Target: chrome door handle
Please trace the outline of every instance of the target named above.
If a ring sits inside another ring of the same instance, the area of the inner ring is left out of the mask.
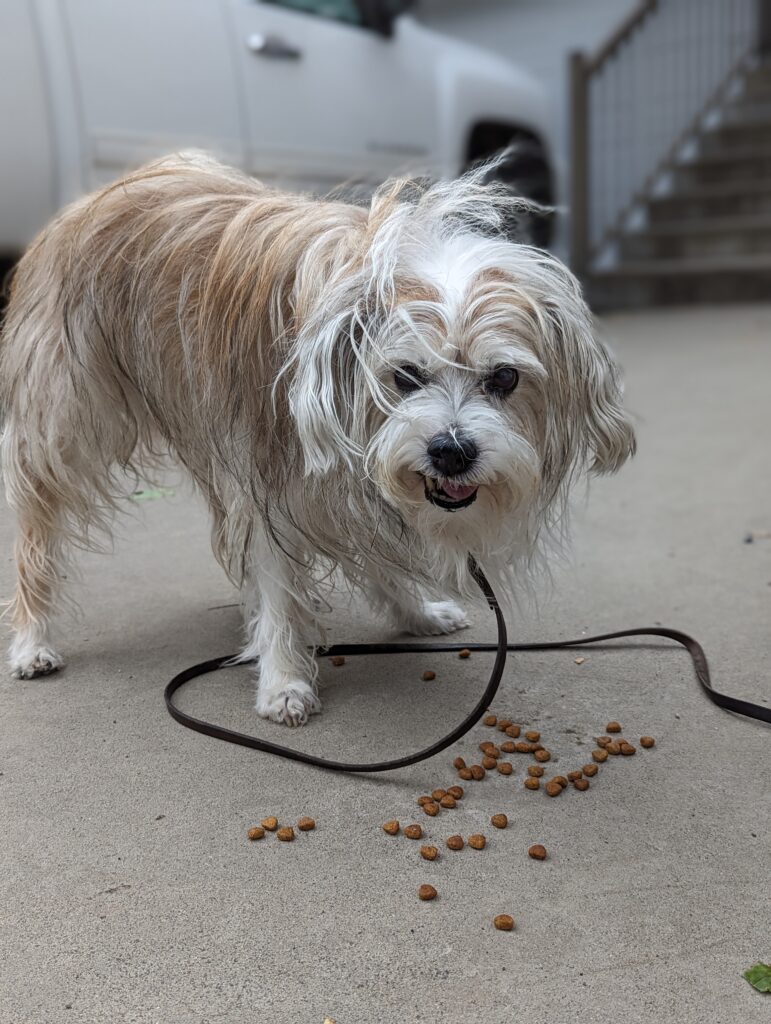
[[[256,55],[277,59],[299,59],[303,53],[300,49],[278,36],[259,33],[253,33],[248,36],[246,43],[249,50]]]

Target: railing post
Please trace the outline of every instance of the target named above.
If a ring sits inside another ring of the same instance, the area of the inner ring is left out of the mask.
[[[757,48],[760,56],[767,57],[771,56],[771,0],[756,0],[757,4],[757,22],[758,44]]]
[[[570,260],[572,269],[579,278],[587,274],[589,259],[589,134],[588,71],[586,59],[581,52],[573,52],[570,56],[570,153],[571,157],[570,174]]]

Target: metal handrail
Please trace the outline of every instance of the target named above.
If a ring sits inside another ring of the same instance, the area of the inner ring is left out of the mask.
[[[640,26],[644,21],[658,6],[659,0],[642,0],[628,15],[607,40],[597,51],[595,55],[585,60],[586,69],[588,74],[592,74],[600,68]]]

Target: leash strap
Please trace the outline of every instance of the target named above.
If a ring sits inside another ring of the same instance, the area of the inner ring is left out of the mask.
[[[164,696],[167,708],[172,717],[188,728],[222,740],[330,770],[349,772],[384,772],[408,766],[429,758],[450,746],[472,729],[492,702],[498,690],[509,651],[537,651],[574,648],[630,637],[655,636],[670,639],[682,645],[690,654],[697,680],[708,699],[723,709],[771,724],[771,708],[720,693],[713,688],[705,652],[697,641],[682,631],[661,627],[625,630],[572,640],[536,643],[508,644],[505,621],[489,582],[473,559],[469,559],[469,568],[495,616],[498,634],[497,643],[400,643],[340,644],[315,650],[316,656],[343,655],[347,657],[382,654],[457,652],[464,649],[481,652],[495,652],[496,656],[488,684],[474,708],[458,726],[444,737],[417,753],[386,761],[371,763],[349,763],[320,757],[198,719],[183,712],[174,704],[173,695],[185,684],[195,678],[234,664],[234,655],[215,658],[191,667],[177,674],[166,686]]]

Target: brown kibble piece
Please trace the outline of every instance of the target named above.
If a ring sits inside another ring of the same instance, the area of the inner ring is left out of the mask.
[[[249,829],[247,834],[249,841],[254,841],[259,840],[263,838],[265,834],[265,828],[255,826]]]
[[[431,884],[422,884],[418,890],[418,896],[420,900],[425,901],[433,900],[437,896],[437,891]]]
[[[482,767],[488,770],[492,770],[496,768],[497,762],[495,758],[491,756],[485,756],[482,760]]]
[[[538,777],[527,776],[524,781],[524,787],[532,790],[536,790],[540,788],[540,781]]]
[[[612,742],[612,738],[609,736],[601,736],[596,738],[596,742],[598,746],[603,749],[606,749],[608,745]]]
[[[655,744],[655,739],[650,736],[644,736],[640,738],[640,743],[642,747],[647,748],[652,748]]]
[[[590,782],[586,779],[580,778],[572,782],[575,788],[580,791],[586,791],[590,786]]]
[[[447,793],[453,797],[454,797],[456,801],[461,799],[464,795],[464,791],[462,787],[455,785],[448,787]]]
[[[515,926],[514,920],[510,915],[504,914],[500,914],[495,917],[493,922],[494,926],[497,930],[510,931],[514,930]]]
[[[509,762],[502,762],[497,765],[497,770],[501,775],[508,776],[513,773],[513,765]]]
[[[423,809],[424,813],[428,815],[433,817],[438,815],[440,811],[440,807],[438,803],[432,801],[423,805]]]
[[[534,752],[534,756],[537,761],[544,763],[550,761],[551,755],[549,751],[545,749],[541,749]]]
[[[504,742],[500,745],[500,749],[502,753],[511,753],[515,752],[515,745],[513,741],[509,740]]]
[[[390,820],[383,824],[382,828],[387,834],[391,835],[395,835],[399,832],[400,828],[400,823],[396,820]]]
[[[495,827],[499,829],[505,829],[508,824],[508,819],[506,815],[501,813],[496,813],[491,818],[491,824]]]
[[[607,760],[608,755],[607,750],[603,749],[594,749],[592,753],[593,760],[596,762],[601,763]]]
[[[484,726],[492,727],[497,724],[497,717],[491,714],[484,717],[482,721]]]
[[[417,798],[417,804],[422,807],[427,803],[432,802],[432,797],[428,795],[423,795]]]
[[[421,847],[420,854],[423,859],[430,861],[436,860],[439,855],[438,849],[434,846],[427,845]]]
[[[345,657],[340,655],[330,656],[330,661],[332,665],[336,667],[340,667],[345,664]]]
[[[436,677],[436,673],[431,670],[425,670],[421,677],[423,681],[433,681]]]
[[[540,732],[536,731],[528,731],[524,733],[525,739],[531,742],[536,742],[540,740],[541,736]]]
[[[544,775],[545,769],[541,765],[535,764],[537,765],[529,765],[527,769],[528,775],[535,778],[539,778]]]
[[[440,799],[440,806],[446,809],[452,809],[456,807],[456,801],[454,797],[448,793]]]
[[[314,830],[316,826],[315,820],[307,816],[303,816],[298,820],[297,825],[298,829],[304,832]]]
[[[576,770],[568,772],[567,777],[569,781],[574,782],[582,777],[583,774],[582,770]]]
[[[459,756],[454,759],[453,763],[453,767],[457,770],[462,769],[466,767],[466,763],[464,759]]]
[[[606,750],[609,755],[615,756],[621,754],[621,746],[619,742],[613,741],[607,745]]]
[[[597,774],[598,770],[597,764],[591,763],[583,766],[582,770],[584,775],[588,777],[593,777]]]
[[[484,835],[478,834],[473,834],[468,839],[468,845],[474,849],[479,850],[483,849],[486,845],[486,839]]]
[[[470,769],[473,780],[479,781],[485,777],[485,769],[480,765],[472,765]]]
[[[562,790],[562,786],[558,783],[552,780],[546,783],[545,789],[547,794],[551,797],[555,797],[561,794]]]
[[[423,832],[422,827],[418,824],[412,824],[405,827],[403,831],[405,836],[406,837],[413,840],[418,840],[422,838]]]
[[[468,768],[464,767],[458,771],[458,776],[461,780],[466,781],[471,781],[474,777],[472,771]]]
[[[471,651],[465,648],[458,652],[458,657],[462,659],[466,659],[466,658],[470,657]]]
[[[562,788],[566,788],[568,785],[568,780],[565,776],[557,775],[551,780],[562,786]]]
[[[275,832],[276,836],[280,841],[287,842],[293,841],[295,837],[295,833],[293,827],[289,826],[281,827]]]
[[[606,724],[606,733],[618,733],[622,731],[622,728],[619,722],[613,721]]]
[[[461,850],[464,846],[464,841],[461,835],[453,835],[447,839],[446,844],[449,849],[455,851]]]
[[[431,795],[431,799],[436,801],[440,801],[442,797],[446,795],[446,790],[439,788],[432,791]]]
[[[521,753],[531,753],[532,751],[530,743],[522,741],[519,741],[514,744],[514,748],[516,752]]]
[[[547,850],[542,844],[535,844],[528,848],[528,854],[531,858],[539,860],[545,860],[547,857]]]
[[[478,748],[483,754],[488,754],[492,750],[496,749],[495,744],[492,743],[492,741],[483,741],[479,743]]]
[[[514,739],[519,738],[521,731],[520,725],[512,724],[504,730],[506,734],[510,737]]]
[[[513,724],[511,720],[505,719],[499,719],[497,725],[497,729],[502,732],[506,732]]]
[[[624,756],[633,756],[636,752],[636,748],[632,745],[625,741],[622,741],[620,745],[621,753]]]
[[[278,819],[273,816],[262,819],[260,823],[262,827],[269,831],[275,831],[278,827]]]

